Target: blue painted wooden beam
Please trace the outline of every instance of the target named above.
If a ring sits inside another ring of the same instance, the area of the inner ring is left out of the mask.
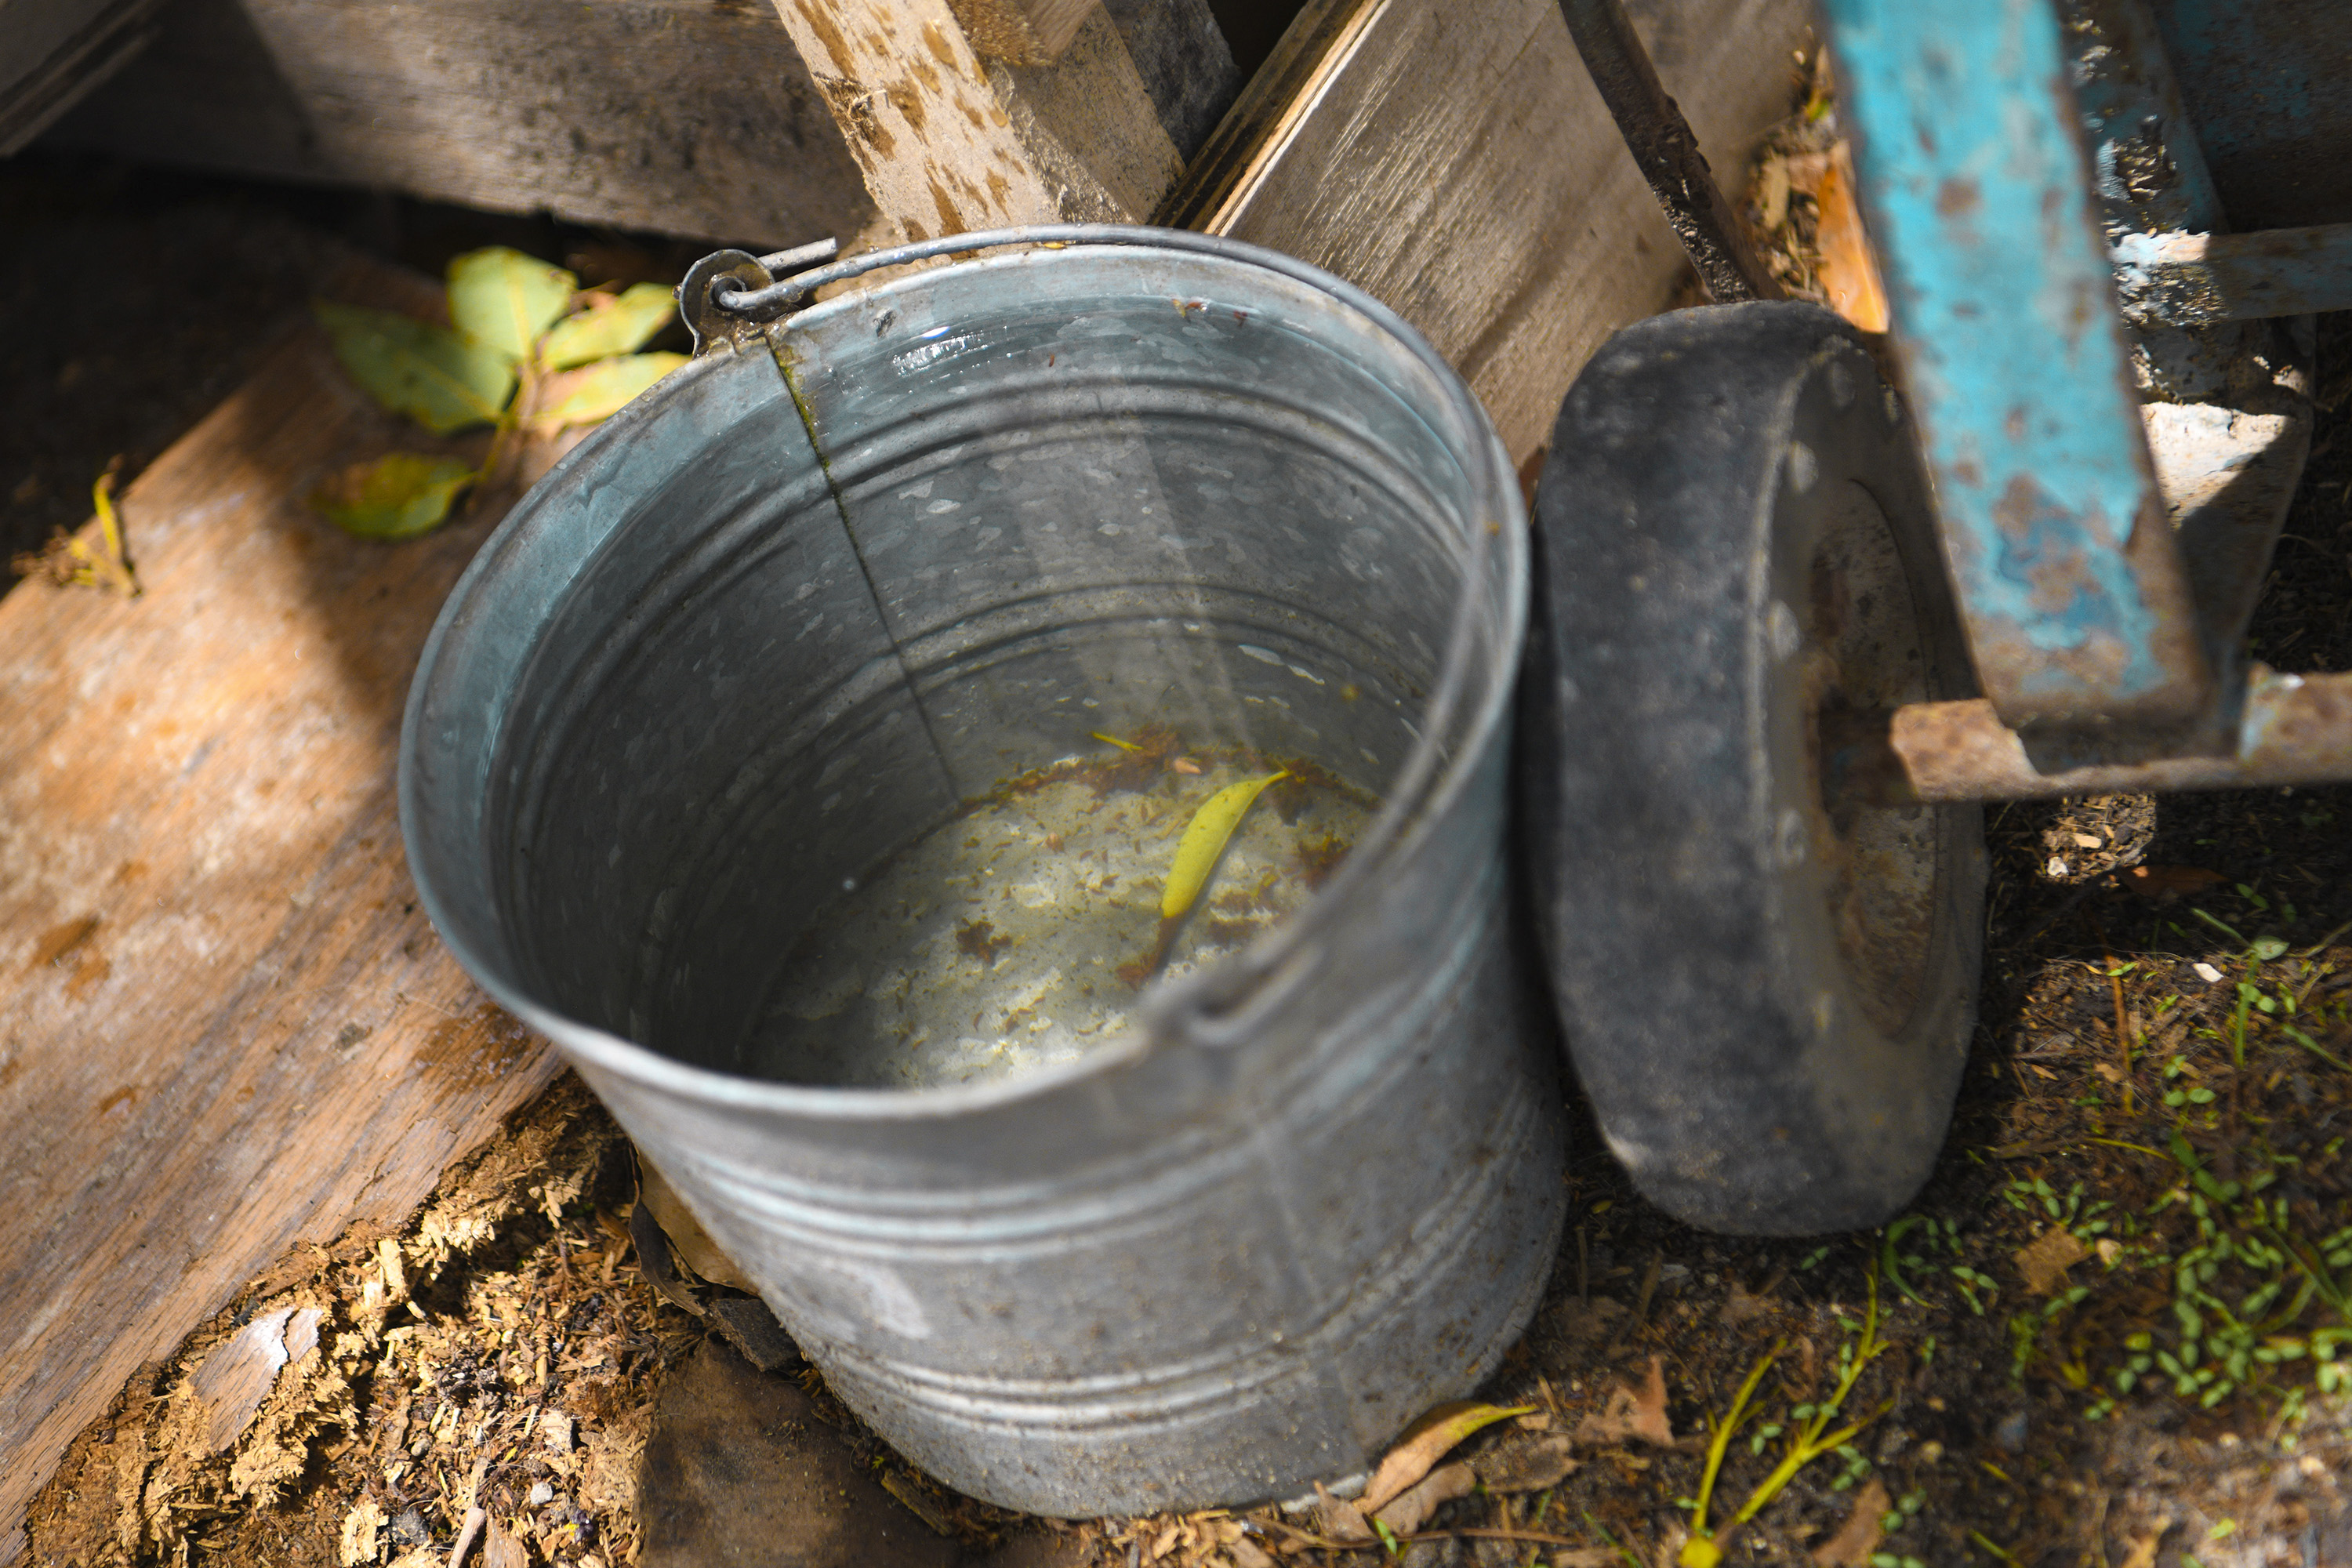
[[[1866,213],[1882,253],[1894,322],[1941,513],[1942,530],[1980,680],[2005,724],[2151,731],[2208,716],[2216,686],[2147,458],[2068,68],[2052,0],[1826,0]]]

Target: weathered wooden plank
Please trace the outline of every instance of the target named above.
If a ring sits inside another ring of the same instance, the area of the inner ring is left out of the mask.
[[[1118,27],[1100,4],[1088,7],[1071,41],[1050,63],[1019,63],[1039,57],[985,23],[1003,7],[949,0],[775,0],[776,10],[808,64],[861,171],[881,219],[868,237],[885,243],[969,230],[1040,222],[1140,220],[1175,182],[1182,162]],[[968,32],[961,14],[969,8],[980,33]],[[1013,58],[992,58],[989,48],[1009,51]]]
[[[58,143],[142,159],[273,178],[380,186],[496,211],[545,211],[573,221],[771,246],[857,231],[871,216],[858,173],[793,44],[767,6],[747,0],[176,0],[156,44],[50,132]]]
[[[1682,255],[1580,62],[1553,0],[1336,0],[1310,5],[1202,158],[1160,219],[1264,244],[1332,269],[1400,310],[1465,374],[1517,459],[1541,445],[1575,372],[1614,328],[1660,309],[1684,265]],[[1792,50],[1807,42],[1803,0],[1654,0],[1632,8],[1665,84],[1681,103],[1719,176],[1737,182],[1754,140],[1787,110]]]
[[[403,863],[394,809],[394,755],[407,680],[438,605],[493,521],[486,515],[415,543],[387,547],[350,541],[309,514],[298,500],[331,468],[419,440],[351,387],[311,328],[275,350],[253,379],[140,477],[121,503],[145,596],[134,601],[27,582],[0,600],[0,1121],[10,1134],[0,1152],[0,1563],[21,1550],[20,1511],[70,1438],[144,1362],[160,1357],[287,1249],[362,1221],[397,1222],[423,1199],[442,1171],[556,1070],[551,1052],[476,992],[425,921]],[[322,287],[342,298],[384,297],[389,280],[357,274]]]
[[[954,0],[954,10],[961,26],[982,55],[1013,63],[1035,65],[1050,63],[1068,47],[1089,16],[1101,5],[1101,0]]]

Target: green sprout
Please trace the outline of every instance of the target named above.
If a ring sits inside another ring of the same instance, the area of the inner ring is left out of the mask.
[[[1788,1447],[1779,1464],[1751,1492],[1724,1528],[1733,1530],[1755,1517],[1808,1465],[1825,1455],[1839,1454],[1848,1461],[1841,1484],[1848,1487],[1869,1465],[1851,1441],[1893,1405],[1891,1400],[1874,1412],[1834,1431],[1829,1430],[1865,1365],[1888,1347],[1879,1337],[1878,1271],[1874,1263],[1866,1269],[1867,1308],[1857,1335],[1839,1347],[1839,1380],[1831,1396],[1818,1404],[1801,1404],[1790,1410]],[[1726,1417],[1714,1429],[1697,1497],[1691,1503],[1692,1533],[1677,1558],[1682,1568],[1717,1568],[1724,1553],[1707,1525],[1707,1511],[1727,1451],[1735,1434],[1752,1413],[1750,1403],[1760,1382],[1786,1347],[1783,1340],[1757,1363],[1740,1387]]]

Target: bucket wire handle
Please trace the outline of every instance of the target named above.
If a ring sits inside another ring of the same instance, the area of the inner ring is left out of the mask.
[[[776,287],[776,280],[832,260],[839,254],[839,240],[831,237],[759,257],[739,249],[723,249],[705,257],[689,268],[675,291],[680,312],[692,335],[694,353],[699,356],[714,340],[731,340],[738,331],[772,318],[776,311],[742,309],[736,301]]]
[[[1086,245],[1154,245],[1213,251],[1214,246],[1185,246],[1188,231],[1149,229],[1128,225],[1056,224],[954,234],[872,251],[813,268],[797,259],[829,260],[838,250],[833,240],[761,258],[738,251],[721,251],[696,264],[680,286],[681,309],[695,326],[693,298],[705,310],[763,322],[807,303],[824,287],[882,268],[940,257],[1028,245],[1055,248]],[[765,264],[791,260],[800,268],[766,266],[770,278],[765,282],[730,264],[713,267],[722,257]]]

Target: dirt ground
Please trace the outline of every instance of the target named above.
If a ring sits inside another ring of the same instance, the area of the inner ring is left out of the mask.
[[[861,1428],[784,1346],[743,1334],[740,1296],[642,1256],[631,1233],[637,1183],[625,1142],[574,1079],[562,1080],[403,1227],[288,1258],[130,1387],[79,1439],[32,1515],[32,1563],[444,1564],[478,1509],[470,1549],[489,1564],[690,1562],[692,1531],[637,1489],[662,1395],[743,1346],[808,1416],[791,1439],[878,1485],[856,1508],[877,1535],[932,1543],[836,1559],[1102,1565],[1658,1563],[1681,1552],[1710,1468],[1709,1433],[1732,1424],[1705,1515],[1729,1563],[2173,1566],[2352,1564],[2352,786],[2016,805],[1987,813],[1994,880],[1978,1036],[1954,1130],[1927,1191],[1885,1232],[1788,1242],[1697,1234],[1647,1207],[1589,1132],[1568,1170],[1571,1215],[1545,1304],[1483,1398],[1527,1410],[1462,1442],[1440,1500],[1416,1526],[1354,1545],[1347,1509],[1033,1521],[943,1492]],[[85,516],[88,482],[119,451],[135,470],[223,393],[293,308],[316,246],[360,242],[426,265],[489,237],[556,257],[604,246],[602,273],[675,265],[656,245],[603,237],[350,197],[299,197],[36,158],[0,176],[10,358],[0,404],[0,493],[11,550]],[[2352,669],[2352,315],[2321,324],[2319,426],[2253,633],[2256,656],[2287,669]],[[143,347],[113,349],[47,324],[46,306],[96,252],[139,253],[166,237],[184,249],[170,289],[125,271]],[[1811,203],[1799,193],[1778,214],[1794,281],[1808,285]],[[227,1389],[247,1424],[226,1436],[199,1418]],[[818,1562],[743,1547],[730,1562]],[[1822,1451],[1786,1475],[1798,1439]]]

